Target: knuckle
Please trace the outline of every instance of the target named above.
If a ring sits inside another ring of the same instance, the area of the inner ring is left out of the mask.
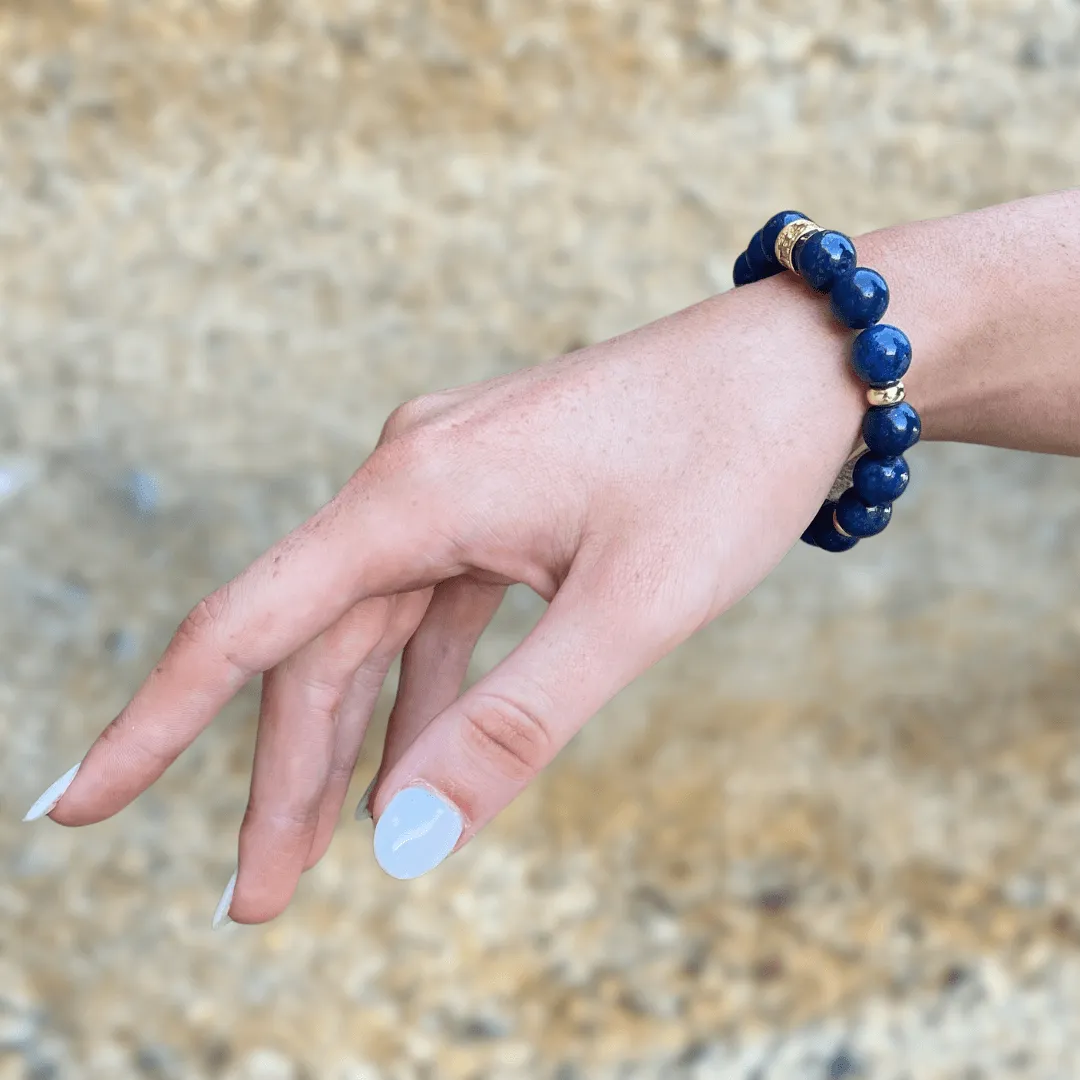
[[[147,783],[161,775],[176,756],[171,746],[161,744],[153,738],[153,733],[140,726],[131,725],[126,709],[113,719],[99,736],[98,742],[106,748],[110,759],[120,765],[128,776],[135,772],[145,777]]]
[[[359,659],[367,656],[377,644],[383,633],[391,605],[391,599],[386,597],[373,597],[357,604],[322,635],[321,642],[327,665],[333,670],[345,676],[351,675]]]
[[[213,641],[224,614],[225,601],[219,591],[201,599],[183,620],[176,634],[182,640],[198,647],[204,647]]]
[[[437,436],[423,427],[418,428],[396,435],[390,440],[380,441],[379,446],[367,465],[357,474],[357,483],[365,488],[371,480],[397,482],[405,476],[411,484],[425,479],[440,459]]]
[[[224,660],[232,667],[248,675],[246,668],[233,653],[225,640],[225,630],[231,605],[229,586],[224,586],[202,599],[188,614],[177,629],[174,640],[178,647]]]
[[[332,718],[337,716],[346,688],[344,682],[340,680],[320,678],[309,674],[299,679],[305,706],[315,717]]]
[[[407,401],[396,407],[389,415],[384,424],[379,442],[381,444],[395,440],[410,432],[421,424],[435,407],[431,396],[425,395]]]
[[[474,703],[465,716],[464,737],[469,748],[482,761],[502,775],[516,781],[526,781],[542,769],[551,758],[554,744],[550,726],[539,710],[500,694],[487,694]]]
[[[367,661],[357,673],[356,678],[365,681],[368,688],[381,686],[394,659],[402,650],[417,631],[428,608],[431,590],[423,590],[401,598],[389,611],[380,638],[370,649]]]
[[[286,805],[278,809],[269,815],[268,820],[270,825],[278,835],[284,835],[307,836],[315,830],[318,822],[318,803],[314,801],[295,805]]]
[[[296,840],[310,835],[317,826],[319,815],[319,803],[317,799],[294,795],[271,806],[250,805],[245,813],[241,831],[258,833],[275,837],[279,843],[284,838]]]
[[[373,489],[402,498],[407,491],[415,506],[425,507],[430,514],[451,509],[450,493],[453,478],[463,472],[460,450],[438,426],[422,425],[378,448],[355,478],[356,486],[368,495]]]
[[[377,648],[353,675],[348,692],[362,695],[364,697],[376,698],[382,689],[394,657],[388,653],[381,653],[381,646]]]
[[[355,769],[355,764],[352,760],[336,759],[330,765],[328,776],[328,786],[346,786],[351,782]]]

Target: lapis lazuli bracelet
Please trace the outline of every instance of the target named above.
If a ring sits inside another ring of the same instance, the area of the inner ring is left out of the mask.
[[[860,538],[879,534],[891,520],[892,503],[907,489],[910,471],[902,454],[920,439],[921,423],[918,413],[906,400],[902,378],[910,366],[912,352],[909,338],[898,328],[880,322],[889,304],[889,289],[883,277],[873,269],[858,266],[855,246],[845,234],[823,229],[799,212],[785,211],[773,216],[752,238],[745,252],[736,259],[733,275],[736,288],[786,271],[794,272],[815,289],[830,296],[832,312],[843,325],[858,332],[850,351],[853,370],[867,385],[868,409],[863,420],[861,443],[849,459],[823,505],[802,536],[803,542],[833,553],[853,548]]]

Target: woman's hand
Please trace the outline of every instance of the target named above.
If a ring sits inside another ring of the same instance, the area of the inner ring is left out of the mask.
[[[249,924],[271,919],[285,909],[302,871],[317,862],[330,842],[377,695],[394,657],[404,648],[400,682],[373,799],[377,858],[394,877],[416,877],[466,841],[515,797],[599,708],[628,682],[757,584],[790,548],[817,509],[856,435],[863,404],[826,308],[797,283],[774,281],[725,295],[624,336],[517,374],[411,401],[392,414],[374,453],[330,503],[191,612],[137,695],[96,741],[52,817],[64,825],[85,825],[113,815],[154,782],[247,681],[265,672],[250,801],[242,824],[232,918]],[[543,619],[510,656],[459,698],[472,650],[510,583],[524,582],[551,603]]]
[[[376,451],[332,502],[191,612],[138,694],[93,745],[76,776],[57,782],[29,814],[77,826],[110,817],[155,781],[248,679],[265,672],[251,799],[243,822],[232,917],[246,923],[268,920],[285,909],[302,871],[320,859],[330,841],[377,694],[393,658],[404,647],[401,677],[373,797],[376,857],[391,875],[413,878],[469,839],[516,795],[605,702],[647,667],[750,590],[778,562],[813,516],[855,440],[866,401],[846,362],[846,338],[818,296],[786,274],[708,301],[625,336],[513,375],[413,401],[391,416]],[[1080,278],[1080,193],[1066,192],[870,235],[857,243],[864,262],[882,269],[894,292],[887,318],[905,329],[915,344],[916,360],[905,381],[929,437],[1079,454],[1080,318],[1072,298]],[[551,603],[543,619],[507,659],[459,697],[473,646],[511,582],[524,582]]]

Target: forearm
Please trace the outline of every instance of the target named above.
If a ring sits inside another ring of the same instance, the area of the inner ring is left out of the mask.
[[[1040,452],[1080,455],[1080,190],[1027,199],[945,219],[899,226],[864,236],[857,241],[861,263],[878,268],[890,284],[892,299],[885,320],[903,328],[914,344],[914,360],[904,384],[924,420],[925,439],[968,442]]]
[[[856,238],[860,264],[877,268],[889,283],[891,298],[884,320],[901,328],[913,342],[913,364],[904,379],[909,399],[922,415],[925,440],[970,442],[1040,452],[1080,455],[1080,190],[1041,196],[941,219],[896,226]],[[851,336],[830,315],[827,304],[791,274],[780,274],[749,288],[730,291],[723,299],[734,303],[735,322],[768,326],[775,347],[799,350],[807,383],[801,390],[818,413],[829,412],[836,437],[821,449],[831,460],[842,460],[857,436],[861,416],[866,407],[865,388],[838,356],[846,356]],[[732,318],[725,303],[721,318]]]

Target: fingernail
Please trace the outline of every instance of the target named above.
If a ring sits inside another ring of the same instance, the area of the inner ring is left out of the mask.
[[[55,808],[74,780],[81,766],[80,761],[49,787],[37,800],[31,807],[22,820],[26,822],[36,821],[46,816]]]
[[[214,914],[211,926],[214,931],[218,930],[233,923],[229,914],[237,879],[238,871],[234,871],[222,895]]]
[[[377,862],[386,873],[398,879],[411,879],[422,875],[441,863],[454,848],[462,832],[463,824],[459,810],[426,787],[412,786],[403,789],[394,796],[378,820],[374,837],[374,851]]]
[[[357,805],[354,818],[358,821],[363,821],[371,818],[372,814],[369,803],[378,775],[377,773],[372,779],[364,792]]]

